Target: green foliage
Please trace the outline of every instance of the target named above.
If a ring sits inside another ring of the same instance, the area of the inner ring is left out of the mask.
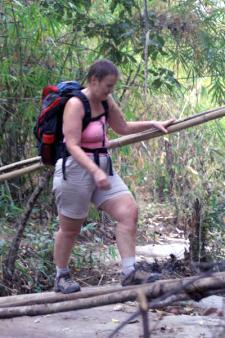
[[[9,191],[6,190],[2,184],[0,187],[0,224],[2,223],[6,220],[10,222],[11,220],[12,222],[14,218],[20,215],[21,211],[21,210],[13,201],[11,196],[10,195]],[[1,230],[0,232],[1,234]]]
[[[36,155],[35,143],[32,132],[35,119],[40,108],[40,97],[42,88],[47,84],[67,79],[76,79],[84,83],[87,68],[95,59],[107,57],[116,63],[121,72],[121,79],[118,84],[115,96],[128,120],[141,119],[166,119],[171,116],[175,116],[179,119],[223,102],[225,98],[224,67],[225,56],[224,45],[225,36],[224,25],[225,13],[220,1],[147,1],[148,13],[144,13],[144,2],[137,0],[113,0],[97,1],[84,0],[56,1],[52,0],[24,1],[4,1],[0,6],[1,15],[0,56],[0,156],[1,163],[6,164]],[[115,167],[121,173],[131,190],[136,194],[140,188],[147,190],[155,201],[159,200],[176,205],[178,215],[184,224],[191,219],[194,199],[199,198],[204,206],[202,220],[211,232],[211,227],[223,230],[222,203],[224,196],[224,144],[225,122],[221,120],[215,123],[165,138],[130,147],[124,147],[113,152]],[[33,244],[28,264],[29,249],[23,248],[16,267],[21,277],[29,274],[29,266],[33,269],[37,263],[41,275],[30,277],[27,290],[44,286],[48,278],[48,271],[52,269],[51,259],[53,230],[39,231],[38,219],[51,223],[54,210],[49,187],[33,215],[37,215],[34,229],[27,228],[26,239]],[[0,213],[1,219],[1,234],[6,233],[11,237],[15,230],[12,225],[22,212],[24,203],[36,184],[37,178],[33,175],[15,179],[1,186]],[[92,262],[95,258],[83,248],[76,248],[77,265],[82,266],[84,258]],[[100,215],[91,208],[90,219],[86,225],[90,230]],[[7,249],[7,241],[3,240],[0,244],[0,251],[3,256]],[[147,86],[147,96],[143,95],[145,81]],[[109,248],[109,254],[114,255],[114,248]],[[168,148],[168,142],[173,149]]]
[[[0,242],[0,257],[2,257],[6,254],[7,244],[6,246],[6,241],[1,239]]]

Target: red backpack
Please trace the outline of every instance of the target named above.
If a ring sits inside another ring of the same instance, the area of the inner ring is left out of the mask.
[[[91,108],[87,96],[80,90],[84,88],[76,81],[68,81],[64,82],[61,82],[56,85],[49,85],[43,89],[41,103],[42,101],[41,111],[38,117],[33,131],[37,141],[38,154],[41,156],[42,162],[47,165],[55,165],[55,164],[59,158],[63,158],[62,168],[64,180],[66,179],[65,170],[65,166],[66,158],[70,155],[63,140],[62,126],[63,118],[63,111],[68,100],[73,97],[79,98],[83,104],[85,114],[83,119],[82,130],[86,128],[90,121],[97,119],[91,117]],[[108,117],[108,105],[107,101],[101,101],[104,108],[104,114]],[[98,149],[94,150],[95,161],[99,165]],[[89,151],[89,149],[84,149],[84,151]],[[110,172],[112,172],[111,168]]]
[[[44,164],[49,165],[54,165],[58,159],[64,157],[66,149],[63,140],[62,126],[63,114],[64,109],[67,102],[71,97],[78,97],[81,101],[83,103],[85,114],[83,121],[83,130],[86,128],[91,119],[91,110],[89,102],[86,96],[81,91],[82,88],[78,82],[74,81],[69,81],[65,82],[61,82],[56,85],[49,85],[43,89],[41,103],[42,101],[41,111],[37,119],[34,129],[34,135],[36,136],[37,142],[38,153],[41,157]]]

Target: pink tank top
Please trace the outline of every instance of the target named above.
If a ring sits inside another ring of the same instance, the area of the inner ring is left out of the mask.
[[[82,133],[81,138],[81,147],[86,148],[93,149],[107,147],[109,143],[106,133],[106,117],[107,116],[103,115],[99,118],[93,118],[89,123]]]

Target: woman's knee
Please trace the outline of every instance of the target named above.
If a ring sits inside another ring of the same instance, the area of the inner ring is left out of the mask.
[[[68,238],[73,239],[79,234],[80,230],[76,229],[72,229],[72,230],[65,229],[61,227],[59,227],[58,234],[60,237],[61,238]]]
[[[136,225],[138,218],[138,207],[136,203],[132,201],[132,202],[121,205],[120,210],[118,210],[118,221],[124,224],[130,224],[130,226],[136,226]]]
[[[69,218],[63,215],[60,215],[59,220],[60,218],[59,230],[63,235],[68,236],[73,236],[77,235],[80,231],[81,228],[84,221],[83,219],[75,219]]]

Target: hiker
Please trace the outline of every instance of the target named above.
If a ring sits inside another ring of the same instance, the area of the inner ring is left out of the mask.
[[[62,157],[56,162],[53,183],[53,191],[55,196],[59,219],[59,228],[56,234],[54,250],[54,260],[56,267],[55,292],[72,293],[80,290],[79,284],[71,279],[68,263],[76,236],[80,233],[81,228],[88,214],[89,207],[91,202],[98,208],[104,211],[117,222],[116,231],[116,240],[121,259],[122,266],[121,281],[122,286],[137,284],[153,280],[155,276],[145,276],[137,268],[135,262],[135,247],[136,229],[138,214],[138,207],[131,192],[112,166],[111,159],[107,151],[107,147],[110,142],[107,137],[107,125],[113,129],[117,134],[126,135],[143,131],[153,127],[166,133],[168,127],[174,120],[169,120],[161,122],[155,121],[147,121],[127,122],[120,108],[111,95],[114,87],[119,77],[119,73],[115,65],[110,60],[98,60],[90,67],[87,77],[87,85],[82,91],[88,100],[91,108],[91,119],[86,128],[82,131],[82,123],[84,116],[84,106],[78,97],[71,97],[66,104],[63,115],[63,133],[68,155],[65,162],[65,173],[63,173]]]

